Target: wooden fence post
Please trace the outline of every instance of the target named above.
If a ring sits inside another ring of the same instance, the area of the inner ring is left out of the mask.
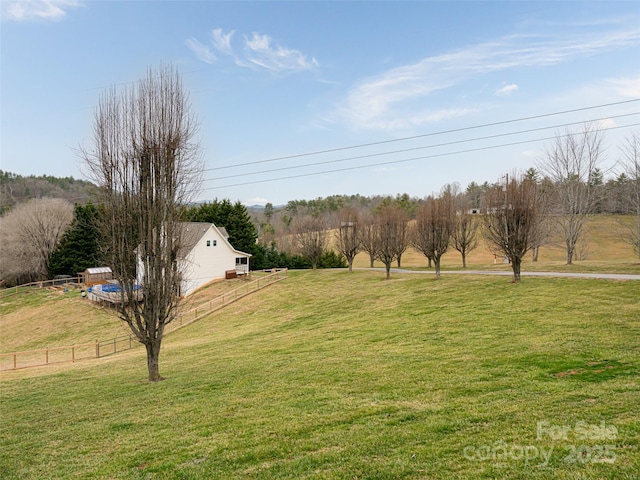
[[[48,365],[49,361],[49,351],[48,347],[46,347],[45,352],[45,364]]]
[[[15,371],[17,364],[17,354],[18,353],[14,352],[13,357],[13,368]]]
[[[99,358],[100,354],[99,353],[99,342],[97,339],[95,342],[96,356],[96,358]]]
[[[114,354],[117,353],[117,349],[116,338],[114,338],[113,343]]]
[[[72,345],[71,350],[72,348],[72,362],[75,362],[75,345]]]

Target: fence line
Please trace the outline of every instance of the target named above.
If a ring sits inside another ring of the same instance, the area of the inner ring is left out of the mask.
[[[75,362],[80,360],[92,358],[99,358],[134,348],[140,344],[133,335],[126,335],[107,340],[64,346],[0,354],[0,370],[13,370],[59,363]],[[274,269],[271,274],[245,284],[238,288],[225,293],[177,316],[165,329],[165,334],[170,334],[254,292],[285,279],[288,273],[287,269]]]
[[[45,288],[50,286],[61,287],[67,287],[80,288],[82,281],[82,277],[78,276],[79,277],[73,277],[62,279],[58,279],[38,281],[7,288],[0,289],[0,299],[8,297],[33,288]]]
[[[288,269],[273,269],[271,270],[265,270],[265,272],[271,271],[271,274],[253,281],[247,283],[236,289],[232,290],[201,304],[182,314],[175,318],[165,329],[165,334],[173,333],[181,328],[190,324],[256,291],[278,282],[287,278]]]

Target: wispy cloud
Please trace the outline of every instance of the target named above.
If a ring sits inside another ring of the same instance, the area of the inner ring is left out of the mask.
[[[640,75],[630,78],[628,77],[613,79],[609,79],[608,82],[616,92],[624,96],[632,98],[640,98]]]
[[[208,46],[203,44],[196,39],[192,37],[187,39],[185,43],[192,50],[199,60],[209,64],[213,63],[216,59],[215,55]]]
[[[193,38],[187,39],[187,44],[200,60],[210,64],[215,58],[211,48],[224,55],[233,58],[237,66],[259,70],[263,69],[278,74],[294,73],[313,69],[320,66],[315,58],[309,58],[299,50],[287,48],[276,43],[269,35],[254,33],[249,37],[245,36],[240,53],[236,53],[232,43],[235,30],[225,34],[222,29],[213,29],[211,36],[211,46],[204,44]]]
[[[78,0],[3,0],[1,3],[2,18],[11,21],[32,21],[36,20],[53,21],[57,21],[62,19],[70,9],[81,6],[82,2]]]
[[[309,60],[304,54],[297,50],[284,47],[273,43],[271,38],[267,35],[262,35],[254,33],[251,38],[245,38],[245,44],[244,48],[246,61],[258,66],[274,72],[292,72],[310,70],[318,66],[318,63],[315,58]]]
[[[504,85],[496,91],[496,95],[499,96],[509,96],[520,88],[517,84],[511,83],[513,84],[506,84]]]
[[[243,202],[244,204],[249,206],[256,205],[264,205],[270,201],[266,198],[260,197],[253,197],[255,198],[250,198]]]
[[[231,41],[232,37],[235,32],[233,31],[225,35],[222,29],[214,29],[212,32],[212,40],[215,48],[221,53],[227,55],[233,55],[233,50],[231,46]]]
[[[554,65],[577,58],[596,54],[631,45],[637,45],[640,40],[640,29],[630,28],[626,30],[567,34],[562,36],[514,35],[475,45],[439,55],[427,57],[414,64],[397,67],[356,84],[348,93],[336,115],[355,128],[374,129],[407,124],[407,110],[416,111],[419,107],[417,103],[437,91],[444,90],[489,73],[518,68]],[[496,94],[510,94],[518,88],[514,83],[502,87]],[[417,115],[421,118],[429,118],[421,113]]]

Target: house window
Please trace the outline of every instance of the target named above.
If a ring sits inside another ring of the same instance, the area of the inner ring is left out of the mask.
[[[213,240],[213,245],[214,247],[217,246],[217,240]]]
[[[210,247],[211,245],[211,241],[209,240],[208,239],[206,243],[207,247]]]

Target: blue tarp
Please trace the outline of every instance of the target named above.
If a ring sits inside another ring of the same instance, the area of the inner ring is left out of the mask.
[[[100,285],[96,285],[88,288],[88,292],[91,292],[94,287],[98,290],[104,293],[117,293],[121,291],[121,288],[119,284],[104,284]],[[142,288],[140,284],[135,284],[133,288],[134,291],[140,290]]]

